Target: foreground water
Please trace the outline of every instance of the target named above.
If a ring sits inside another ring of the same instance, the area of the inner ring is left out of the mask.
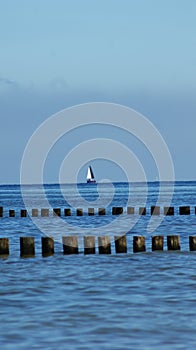
[[[0,190],[1,200],[0,205],[5,207],[5,215],[0,220],[0,233],[1,237],[9,236],[11,244],[10,258],[0,260],[1,281],[0,298],[0,339],[1,347],[6,350],[13,349],[93,349],[97,350],[106,349],[195,349],[196,344],[195,337],[196,322],[195,309],[196,298],[195,294],[196,282],[195,266],[196,260],[196,253],[188,251],[188,236],[196,234],[195,226],[196,218],[194,211],[196,187],[196,183],[176,183],[172,205],[177,209],[179,205],[191,205],[191,215],[185,216],[179,216],[177,210],[173,217],[165,217],[160,226],[156,229],[156,233],[166,234],[181,234],[181,252],[150,252],[150,235],[146,230],[150,215],[140,218],[136,224],[127,234],[130,251],[128,254],[116,255],[112,249],[112,255],[106,256],[97,255],[86,256],[82,253],[77,256],[63,256],[61,243],[56,242],[56,253],[53,257],[41,258],[40,241],[41,232],[29,218],[8,218],[8,209],[20,210],[23,206],[19,186],[1,186]],[[20,259],[19,254],[19,237],[23,235],[34,235],[36,240],[36,258]],[[130,244],[133,234],[145,234],[147,239],[147,253],[132,254]],[[81,218],[73,217],[67,219],[74,221],[75,230],[82,225],[90,230],[96,225],[100,225],[101,234],[101,218],[97,216],[93,217],[85,216]],[[59,192],[58,186],[47,186],[47,194],[53,207],[63,207],[67,205],[64,201]],[[126,205],[126,185],[120,184],[116,186],[116,194],[108,209],[113,205]],[[149,184],[147,203],[147,207],[154,204],[157,197],[158,184]],[[40,205],[38,196],[39,188],[28,188],[29,196],[33,206]],[[96,200],[94,189],[90,190],[81,185],[80,191],[85,198]],[[133,202],[136,206],[141,204],[142,185],[136,190]],[[45,221],[45,226],[50,226],[51,218],[37,218]],[[76,196],[75,201],[76,207],[81,205],[82,199]],[[110,214],[106,214],[106,219],[111,220]],[[165,194],[169,189],[168,184],[165,188]],[[59,229],[59,234],[67,234]],[[164,200],[160,205],[164,206]]]

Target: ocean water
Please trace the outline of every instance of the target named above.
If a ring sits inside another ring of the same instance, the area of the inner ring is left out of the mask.
[[[143,184],[102,184],[101,188],[84,184],[79,184],[76,191],[74,185],[68,185],[61,188],[57,185],[44,185],[44,191],[48,202],[51,206],[49,218],[38,217],[33,223],[31,217],[20,218],[20,210],[25,208],[24,200],[28,209],[47,207],[40,186],[25,186],[22,199],[20,185],[0,185],[0,204],[4,209],[4,216],[0,220],[0,237],[10,237],[10,257],[0,259],[1,282],[0,295],[0,342],[2,349],[84,349],[115,349],[195,349],[196,345],[195,335],[196,323],[195,307],[196,303],[196,275],[195,270],[196,252],[189,252],[188,237],[196,234],[196,221],[195,208],[196,182],[176,182],[174,188],[174,193],[171,204],[175,209],[175,216],[162,216],[163,208],[167,203],[172,190],[172,184],[167,183],[163,184],[163,195],[159,199],[159,183],[148,183],[147,187]],[[87,255],[83,255],[82,240],[84,234],[93,234],[93,228],[97,228],[100,235],[105,234],[113,236],[119,233],[127,233],[128,254],[115,254],[113,243],[111,255]],[[180,235],[181,243],[181,251],[169,252],[164,245],[164,252],[151,252],[151,238],[153,234],[169,235],[174,234]],[[80,255],[63,256],[61,240],[62,235],[77,234],[80,238]],[[19,236],[35,236],[36,258],[20,259],[19,244]],[[55,256],[42,258],[40,239],[43,234],[40,227],[55,237]],[[132,235],[145,235],[147,249],[145,253],[134,254],[132,250]],[[155,225],[160,218],[150,216],[150,205],[160,205],[162,222],[150,233],[147,226],[152,218]],[[72,206],[73,215],[69,217],[56,218],[52,216],[51,208],[67,208]],[[120,221],[111,215],[111,206],[124,206],[125,212]],[[181,205],[190,205],[192,214],[180,217],[178,210]],[[139,217],[137,213],[139,206],[147,206],[147,215]],[[136,215],[126,215],[126,206],[135,206]],[[100,207],[106,207],[106,216],[98,216],[96,210]],[[74,215],[76,208],[84,208],[84,216],[80,217]],[[95,207],[95,216],[91,217],[87,215],[88,207]],[[9,218],[9,209],[15,209],[17,217]]]

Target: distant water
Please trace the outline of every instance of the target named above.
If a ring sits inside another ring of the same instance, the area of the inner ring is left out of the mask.
[[[150,206],[156,204],[159,190],[159,183],[149,183],[147,187],[147,215],[140,217],[135,226],[127,232],[129,254],[116,255],[112,246],[112,256],[102,256],[97,254],[85,257],[82,253],[77,256],[63,256],[61,244],[56,243],[56,253],[54,257],[42,258],[40,243],[41,232],[30,218],[20,218],[20,210],[25,208],[19,185],[0,185],[0,206],[4,206],[4,217],[0,219],[0,237],[10,237],[10,258],[0,260],[1,277],[0,300],[0,342],[2,349],[49,349],[93,350],[162,349],[196,349],[195,332],[196,326],[195,305],[196,275],[195,270],[196,254],[188,251],[188,235],[196,235],[196,216],[194,211],[196,194],[196,182],[177,182],[171,204],[175,207],[176,215],[166,217],[153,234],[179,234],[181,238],[181,252],[170,252],[152,253],[150,248],[151,234],[147,234],[147,227],[150,217]],[[77,194],[72,185],[67,185],[60,189],[59,185],[45,185],[45,193],[51,207],[65,208],[70,206],[67,200],[71,199],[75,209],[81,207],[86,211],[90,205],[83,200],[90,201],[96,209],[101,206],[106,207],[107,216],[103,217],[85,215],[81,218],[74,216],[65,219],[74,225],[75,231],[62,232],[57,226],[55,232],[62,235],[77,233],[81,227],[89,229],[89,234],[94,226],[99,227],[101,236],[103,221],[113,220],[111,213],[111,206],[134,206],[136,209],[144,204],[145,184],[135,184],[117,183],[114,187],[104,184],[98,194],[97,187],[79,183]],[[36,258],[19,259],[19,238],[23,235],[35,236],[36,246]],[[30,208],[41,208],[45,204],[40,197],[41,186],[26,186],[25,193]],[[146,235],[147,245],[147,253],[133,254],[131,249],[132,235]],[[159,204],[163,209],[173,185],[165,183],[163,196]],[[178,215],[179,205],[191,205],[191,215],[185,216]],[[49,218],[39,218],[49,230],[56,221],[51,215]],[[8,209],[16,209],[16,218],[9,218]],[[108,232],[112,236],[119,230],[116,226],[116,232]],[[131,197],[127,196],[131,191]],[[123,220],[127,220],[126,214]]]

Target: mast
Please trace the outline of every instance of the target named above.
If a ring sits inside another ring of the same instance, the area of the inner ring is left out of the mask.
[[[94,174],[92,170],[91,166],[89,166],[91,175],[91,179],[94,179]]]

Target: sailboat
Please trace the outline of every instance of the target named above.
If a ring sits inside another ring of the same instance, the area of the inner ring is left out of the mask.
[[[92,168],[91,166],[88,166],[87,174],[87,178],[85,179],[87,179],[87,183],[96,183],[96,181],[93,173]]]

